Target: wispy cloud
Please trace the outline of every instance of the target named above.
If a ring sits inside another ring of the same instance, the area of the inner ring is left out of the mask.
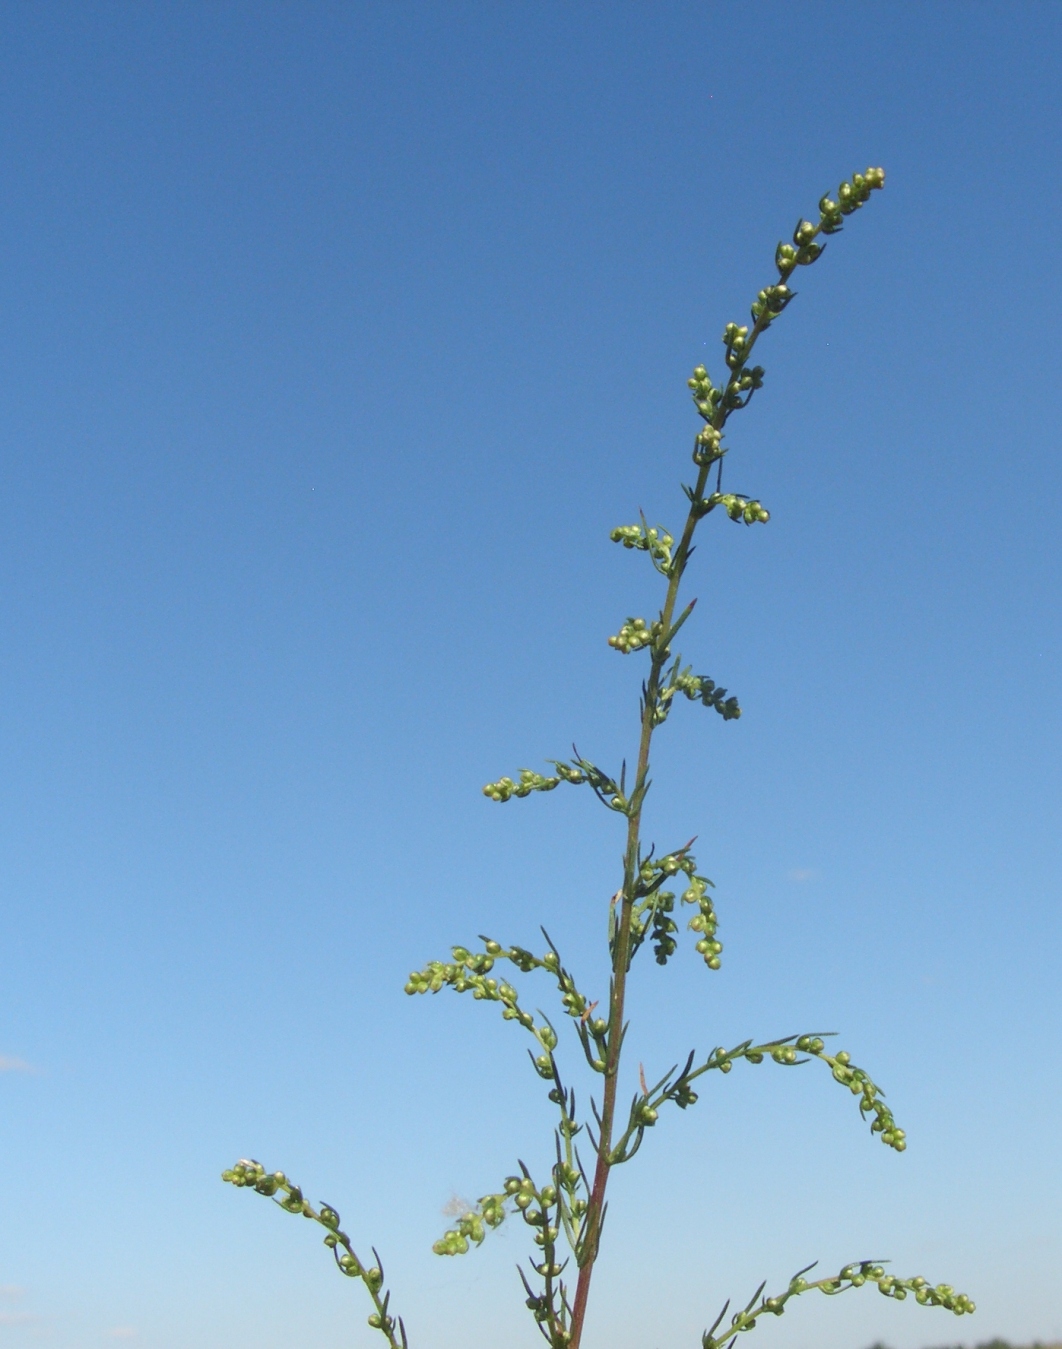
[[[31,1312],[9,1310],[0,1310],[0,1327],[10,1327],[40,1324],[41,1317]],[[1,1284],[0,1289],[0,1301],[7,1303],[16,1303],[24,1297],[27,1291],[23,1286],[12,1284]]]
[[[803,883],[817,878],[818,873],[815,869],[809,868],[794,868],[789,871],[788,878],[792,881],[799,883]]]
[[[20,1072],[24,1073],[35,1074],[38,1070],[20,1058],[0,1054],[0,1072]]]
[[[117,1326],[110,1329],[106,1332],[107,1338],[119,1340],[131,1340],[137,1338],[138,1332],[135,1327],[127,1326]]]

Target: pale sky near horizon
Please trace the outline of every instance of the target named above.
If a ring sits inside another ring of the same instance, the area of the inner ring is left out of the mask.
[[[639,514],[677,529],[696,420],[684,381],[698,360],[722,378],[721,332],[771,279],[774,245],[852,170],[883,164],[888,183],[797,280],[798,299],[762,343],[766,387],[731,425],[727,483],[771,509],[766,528],[709,519],[691,569],[683,655],[741,698],[740,722],[684,705],[661,732],[645,828],[664,849],[689,839],[716,887],[724,968],[708,974],[685,931],[666,971],[646,951],[632,973],[630,1060],[653,1070],[744,1037],[831,1030],[883,1087],[910,1144],[902,1157],[881,1146],[825,1070],[741,1066],[659,1124],[615,1184],[585,1349],[693,1347],[726,1298],[869,1255],[970,1293],[979,1312],[964,1320],[865,1291],[804,1299],[755,1334],[765,1349],[1062,1341],[1058,1157],[1062,807],[1059,271],[1062,9],[1050,4],[85,3],[0,3],[0,1134],[0,1345],[230,1349],[374,1345],[364,1291],[339,1276],[310,1226],[220,1182],[221,1168],[252,1154],[337,1206],[358,1249],[378,1245],[415,1349],[538,1344],[513,1267],[528,1249],[515,1221],[460,1261],[431,1255],[453,1200],[490,1193],[516,1166],[548,1164],[553,1120],[516,1029],[470,999],[403,997],[408,971],[483,933],[536,948],[543,923],[587,988],[605,995],[604,923],[621,847],[618,819],[572,788],[497,807],[480,785],[578,747],[610,768],[632,753],[642,658],[610,652],[605,637],[658,601],[655,573],[607,535]],[[550,992],[526,980],[525,1003],[550,1010]]]

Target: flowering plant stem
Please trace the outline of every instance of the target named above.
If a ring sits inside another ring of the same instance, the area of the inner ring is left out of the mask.
[[[645,521],[615,528],[610,537],[628,549],[645,552],[666,583],[662,605],[655,620],[629,617],[608,643],[623,655],[647,649],[650,664],[641,691],[638,750],[629,790],[625,765],[617,781],[588,759],[554,760],[550,776],[527,769],[486,785],[483,793],[498,802],[554,790],[561,783],[589,786],[605,807],[626,817],[623,878],[609,906],[610,987],[605,1017],[581,991],[547,933],[543,956],[483,936],[481,952],[454,946],[451,962],[433,961],[409,977],[406,993],[471,992],[475,1000],[496,1004],[537,1042],[530,1059],[560,1114],[554,1132],[555,1157],[547,1183],[539,1185],[523,1161],[498,1192],[485,1195],[434,1246],[438,1255],[463,1255],[514,1208],[532,1230],[538,1253],[529,1263],[535,1284],[520,1270],[529,1309],[550,1349],[580,1349],[607,1208],[606,1195],[612,1169],[631,1160],[667,1104],[684,1110],[698,1100],[692,1084],[713,1069],[726,1075],[737,1061],[793,1066],[819,1059],[858,1100],[861,1113],[884,1144],[902,1153],[907,1141],[874,1081],[843,1051],[828,1053],[823,1035],[808,1033],[714,1049],[700,1064],[693,1053],[649,1087],[642,1067],[625,1126],[616,1113],[626,1025],[627,982],[632,960],[648,938],[661,966],[676,952],[675,895],[663,885],[680,874],[688,882],[680,902],[694,906],[695,947],[710,971],[720,968],[722,947],[709,879],[699,873],[689,843],[659,857],[642,843],[642,820],[654,733],[667,721],[679,695],[712,708],[728,722],[741,717],[739,702],[707,676],[694,674],[671,647],[694,610],[695,599],[679,610],[680,592],[699,523],[720,508],[731,520],[748,525],[768,522],[769,514],[759,501],[722,490],[725,426],[763,384],[764,370],[748,363],[759,340],[795,298],[788,282],[795,269],[815,263],[823,248],[818,236],[832,234],[885,183],[882,169],[869,169],[841,185],[836,200],[821,198],[818,223],[800,219],[791,240],[775,249],[776,281],[760,291],[751,309],[752,327],[729,323],[723,333],[728,376],[717,386],[700,364],[688,382],[702,425],[694,441],[695,482],[683,489],[690,506],[677,544],[668,531]],[[847,1265],[834,1277],[808,1282],[800,1270],[782,1294],[763,1299],[763,1285],[717,1335],[730,1303],[702,1337],[702,1349],[721,1349],[765,1314],[782,1315],[790,1298],[814,1289],[830,1295],[872,1283],[886,1296],[966,1313],[975,1305],[948,1285],[892,1276],[873,1260]],[[258,1162],[244,1160],[223,1175],[226,1181],[273,1197],[282,1207],[320,1223],[342,1273],[365,1282],[375,1306],[368,1323],[386,1336],[390,1349],[406,1349],[405,1328],[391,1316],[379,1260],[368,1269],[358,1260],[330,1205],[314,1209],[282,1172],[268,1173]],[[587,1065],[602,1081],[600,1107],[591,1099],[595,1128],[577,1114],[575,1090],[565,1085],[555,1053],[559,1036],[548,1018],[524,1011],[515,985],[494,973],[502,961],[526,975],[542,969],[557,982],[562,1010],[573,1022]],[[596,1155],[591,1179],[574,1140],[584,1131]],[[563,1276],[573,1258],[577,1274],[572,1298]]]
[[[670,634],[680,587],[699,517],[695,506],[691,506],[672,566],[660,619],[662,634],[654,645],[648,681],[642,701],[640,735],[635,778],[634,798],[639,804],[629,813],[618,926],[614,946],[612,982],[608,1024],[608,1041],[597,1158],[586,1221],[586,1260],[580,1267],[572,1311],[570,1349],[579,1349],[584,1324],[592,1275],[597,1258],[602,1217],[611,1165],[611,1149],[622,1048],[627,977],[630,964],[631,926],[636,901],[640,859],[642,805],[647,789],[651,742],[656,725],[654,713],[659,703],[661,675],[670,651],[664,634]],[[711,467],[710,462],[700,466],[693,500],[702,501]],[[722,429],[722,408],[714,418]]]

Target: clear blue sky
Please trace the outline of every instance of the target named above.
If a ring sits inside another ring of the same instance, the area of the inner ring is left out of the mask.
[[[608,543],[609,528],[646,514],[675,526],[696,422],[684,382],[696,361],[722,370],[720,333],[770,278],[774,245],[843,175],[880,162],[889,184],[800,279],[798,300],[763,345],[768,387],[732,428],[730,481],[771,508],[767,529],[711,520],[689,576],[700,603],[682,650],[742,699],[739,724],[686,708],[662,732],[646,829],[665,846],[699,834],[698,857],[716,882],[726,963],[710,977],[686,944],[674,965],[635,967],[630,1056],[653,1068],[743,1037],[832,1028],[885,1088],[911,1145],[901,1158],[875,1142],[826,1072],[738,1069],[664,1124],[616,1183],[587,1349],[693,1345],[720,1305],[819,1257],[827,1267],[869,1254],[971,1293],[980,1309],[971,1321],[862,1293],[807,1300],[756,1335],[777,1349],[1062,1338],[1058,1160],[1060,987],[1060,186],[1062,9],[1051,4],[4,4],[0,10],[0,1055],[0,1344],[250,1349],[373,1344],[361,1290],[338,1277],[309,1227],[219,1183],[221,1168],[250,1153],[337,1205],[358,1245],[378,1244],[417,1349],[538,1342],[515,1283],[524,1229],[506,1228],[462,1262],[432,1256],[448,1201],[491,1191],[519,1158],[546,1159],[552,1121],[514,1028],[467,1000],[403,998],[407,971],[481,932],[532,945],[543,921],[587,987],[604,992],[604,906],[617,881],[620,822],[577,791],[492,807],[480,784],[578,746],[607,765],[632,752],[639,668],[604,645],[626,614],[648,613],[657,591],[646,561]]]

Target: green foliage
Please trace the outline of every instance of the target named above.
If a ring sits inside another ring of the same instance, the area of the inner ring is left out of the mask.
[[[722,334],[727,375],[718,386],[700,364],[687,382],[702,426],[695,436],[692,457],[697,479],[683,488],[689,509],[678,539],[664,527],[639,523],[615,527],[609,537],[629,551],[644,552],[667,586],[658,615],[627,618],[607,643],[617,652],[649,659],[639,705],[639,743],[630,785],[625,762],[617,779],[584,757],[550,761],[550,775],[525,768],[484,786],[484,795],[499,803],[552,791],[562,783],[589,787],[606,808],[625,819],[624,874],[608,906],[609,990],[602,1002],[582,990],[547,933],[543,954],[481,936],[481,949],[453,946],[450,960],[434,960],[411,974],[404,990],[411,995],[453,991],[493,1005],[532,1038],[527,1052],[554,1111],[553,1162],[537,1180],[522,1160],[497,1191],[486,1194],[435,1243],[436,1254],[454,1256],[466,1253],[515,1212],[531,1231],[533,1250],[527,1272],[521,1271],[527,1306],[551,1349],[579,1349],[607,1209],[606,1194],[611,1170],[630,1161],[671,1105],[685,1111],[699,1101],[694,1084],[711,1073],[726,1077],[738,1062],[756,1066],[769,1060],[785,1069],[819,1061],[856,1100],[861,1116],[885,1145],[902,1154],[907,1140],[873,1079],[842,1050],[831,1054],[824,1034],[806,1033],[715,1048],[701,1060],[693,1050],[649,1086],[642,1065],[624,1123],[617,1099],[626,1021],[627,976],[640,949],[649,941],[658,964],[665,965],[678,951],[677,901],[691,908],[695,949],[711,972],[720,968],[722,951],[711,880],[699,871],[689,843],[659,857],[642,841],[641,814],[648,791],[651,741],[681,697],[715,710],[726,723],[742,716],[737,699],[672,653],[672,643],[695,609],[693,600],[675,614],[697,527],[719,507],[730,520],[750,526],[771,519],[760,500],[722,489],[727,422],[764,385],[764,368],[748,364],[760,337],[792,304],[791,275],[821,257],[820,235],[835,234],[885,181],[881,169],[870,169],[841,184],[836,199],[821,198],[818,223],[802,219],[775,252],[776,280],[760,290],[751,308],[751,326],[728,322]],[[763,1298],[764,1284],[722,1330],[729,1303],[702,1338],[702,1349],[723,1349],[767,1314],[781,1316],[791,1298],[815,1289],[829,1296],[871,1284],[887,1297],[968,1314],[975,1305],[948,1285],[887,1274],[883,1262],[863,1261],[845,1266],[836,1276],[808,1282],[803,1269],[781,1293]],[[368,1322],[383,1333],[392,1349],[405,1345],[405,1329],[389,1315],[380,1262],[367,1269],[356,1256],[333,1208],[314,1209],[280,1171],[269,1175],[257,1162],[242,1161],[223,1179],[274,1198],[283,1208],[318,1222],[343,1274],[363,1280],[375,1305]],[[591,1095],[589,1119],[560,1071],[558,1030],[544,1012],[533,1014],[520,1002],[519,979],[543,971],[555,985],[561,1013],[572,1025],[600,1100]],[[588,1145],[592,1168],[586,1168],[578,1143]]]

